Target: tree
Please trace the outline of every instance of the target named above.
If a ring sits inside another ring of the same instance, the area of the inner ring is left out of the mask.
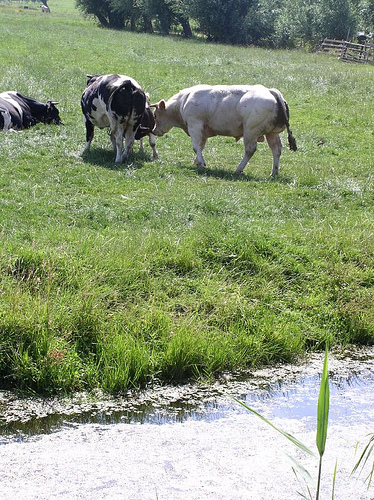
[[[270,47],[274,45],[274,41],[275,23],[280,11],[280,0],[256,0],[249,9],[245,19],[245,42],[248,44],[252,44]]]
[[[347,39],[351,35],[356,32],[357,26],[357,18],[356,18],[351,4],[349,0],[321,0],[319,12],[319,19],[315,20],[318,27],[321,38],[326,37],[340,39]]]
[[[173,14],[173,23],[177,25],[179,24],[182,26],[183,34],[186,38],[192,38],[192,31],[189,20],[189,14],[190,4],[189,0],[165,0],[168,4]]]
[[[315,47],[324,37],[339,38],[355,37],[358,28],[369,32],[373,30],[374,18],[374,0],[76,0],[77,7],[86,15],[95,17],[102,26],[119,29],[130,26],[131,30],[153,33],[154,28],[167,36],[173,28],[181,26],[185,37],[192,37],[190,18],[210,40],[234,44],[253,44],[270,47]]]
[[[357,16],[359,20],[359,29],[368,33],[374,33],[374,0],[362,0],[357,7]]]
[[[245,25],[244,21],[249,9],[253,3],[253,0],[191,0],[191,15],[198,23],[201,30],[207,35],[209,39],[216,41],[230,43],[242,43],[245,39]]]
[[[275,46],[280,47],[294,47],[310,45],[315,45],[321,37],[317,24],[317,20],[320,16],[320,0],[286,0],[281,6],[277,14],[274,25],[274,35],[273,37]]]
[[[148,9],[148,13],[152,19],[156,19],[157,23],[162,34],[169,35],[170,29],[173,19],[173,13],[167,1],[165,0],[147,0]]]
[[[110,0],[111,9],[122,14],[125,24],[129,23],[132,30],[138,29],[146,32],[153,33],[153,20],[158,26],[158,28],[163,34],[168,35],[172,26],[176,26],[181,25],[185,37],[192,37],[192,31],[189,22],[187,7],[184,0]]]
[[[136,28],[137,22],[141,17],[141,10],[139,6],[135,0],[110,0],[110,5],[112,10],[118,14],[123,20],[124,25],[129,22],[130,28],[133,32]]]
[[[280,9],[275,20],[274,43],[275,47],[296,47],[303,46],[316,47],[326,37],[333,38],[344,39],[356,32],[357,20],[350,0],[285,0]]]
[[[103,27],[117,28],[123,28],[125,19],[122,11],[119,10],[113,5],[111,0],[76,0],[76,4],[77,8],[83,12],[87,16],[94,16],[99,22]]]

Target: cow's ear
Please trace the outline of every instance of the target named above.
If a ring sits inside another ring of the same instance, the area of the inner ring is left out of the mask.
[[[166,104],[164,100],[162,100],[159,102],[154,104],[150,104],[149,106],[157,109],[165,110],[166,108]]]

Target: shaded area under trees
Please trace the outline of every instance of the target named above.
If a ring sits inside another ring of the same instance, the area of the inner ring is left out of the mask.
[[[189,38],[195,33],[203,34],[209,40],[225,43],[246,45],[253,44],[264,47],[289,48],[304,46],[312,48],[317,45],[326,37],[342,39],[355,37],[357,30],[368,32],[374,31],[374,0],[194,0],[76,0],[76,5],[85,15],[94,17],[101,26],[117,29],[126,29],[149,33],[158,32],[164,35],[177,32]]]

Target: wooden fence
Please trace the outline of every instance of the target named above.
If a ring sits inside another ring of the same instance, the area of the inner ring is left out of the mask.
[[[325,38],[321,46],[321,51],[331,53],[339,58],[344,61],[349,62],[365,63],[374,64],[374,44],[369,43],[363,44],[358,44],[349,42],[344,40],[340,40],[330,39]]]

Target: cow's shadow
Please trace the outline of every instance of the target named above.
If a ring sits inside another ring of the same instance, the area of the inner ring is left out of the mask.
[[[289,184],[294,181],[287,176],[278,176],[272,179],[271,175],[265,176],[260,176],[252,174],[250,170],[244,172],[240,174],[228,170],[217,168],[219,169],[213,169],[205,167],[193,167],[193,166],[189,168],[195,171],[198,175],[203,176],[221,179],[233,182],[253,182],[260,183],[273,182],[277,182],[283,184]]]
[[[91,147],[90,151],[81,153],[82,162],[110,170],[119,171],[129,169],[141,169],[145,163],[150,163],[153,159],[152,155],[145,151],[133,151],[128,158],[121,163],[115,163],[115,152],[109,149],[105,149],[98,147]]]
[[[155,162],[151,152],[135,150],[130,154],[129,158],[122,163],[115,163],[115,153],[113,150],[96,147],[91,147],[90,151],[82,153],[81,157],[84,163],[115,171],[140,170],[145,164]],[[179,162],[177,168],[189,170],[199,176],[215,178],[232,182],[251,182],[260,183],[275,182],[283,184],[290,184],[294,181],[289,176],[281,175],[273,179],[270,175],[260,176],[252,174],[249,169],[240,174],[221,168],[197,167],[196,165]]]

